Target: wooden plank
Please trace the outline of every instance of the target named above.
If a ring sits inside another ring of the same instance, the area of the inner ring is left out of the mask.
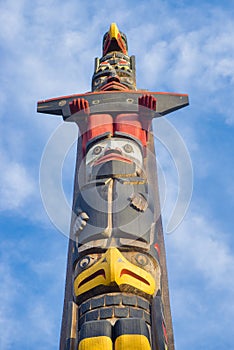
[[[138,98],[144,94],[149,94],[154,96],[157,100],[156,112],[153,117],[159,117],[167,114],[184,107],[189,104],[188,95],[186,94],[182,94],[162,92],[153,92],[141,90],[125,92],[107,92],[97,93],[97,92],[82,94],[78,94],[39,101],[37,105],[37,112],[41,113],[57,115],[63,116],[63,119],[69,121],[75,121],[79,116],[71,117],[69,106],[69,102],[79,98],[85,98],[89,103],[92,113],[107,112],[138,112]]]

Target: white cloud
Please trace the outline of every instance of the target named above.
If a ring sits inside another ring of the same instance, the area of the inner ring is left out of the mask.
[[[16,162],[12,162],[1,162],[1,182],[2,186],[1,193],[1,209],[6,210],[15,209],[19,208],[23,206],[30,195],[32,195],[35,189],[34,184],[23,165]]]
[[[64,239],[59,239],[59,236],[55,242],[53,236],[43,234],[43,231],[38,235],[31,226],[31,234],[27,238],[18,234],[17,229],[12,238],[1,240],[0,246],[2,253],[0,261],[0,281],[1,285],[0,296],[1,300],[0,309],[0,340],[1,350],[11,350],[17,342],[17,348],[30,348],[33,344],[39,349],[56,349],[58,345],[59,339],[60,321],[62,313],[63,292],[64,288],[65,253]]]
[[[225,233],[220,231],[215,224],[215,220],[209,220],[200,213],[197,214],[190,214],[168,241],[175,255],[175,260],[184,265],[184,267],[190,266],[191,271],[195,270],[201,273],[205,281],[205,284],[210,288],[214,288],[217,290],[223,289],[223,283],[224,281],[228,291],[234,288],[234,283],[233,279],[234,271],[234,257],[231,252],[225,241],[226,237]]]
[[[22,12],[24,9],[24,3],[25,1],[20,0],[16,2],[13,0],[9,0],[4,3],[3,5],[3,2],[0,6],[0,20],[2,25],[1,27],[1,31],[0,36],[7,46],[21,33],[23,27],[23,23]]]
[[[35,186],[34,182],[28,173],[23,165],[13,161],[8,161],[2,157],[0,165],[1,166],[0,173],[1,191],[0,210],[15,210],[24,206],[28,198],[33,195],[35,190]]]
[[[58,346],[58,339],[55,338],[58,334],[58,330],[56,328],[57,325],[55,321],[55,318],[52,312],[49,312],[49,304],[48,300],[45,300],[46,295],[44,298],[37,297],[33,304],[34,305],[28,305],[27,314],[27,322],[32,325],[31,329],[27,333],[28,338],[27,342],[26,342],[28,346],[32,346],[33,343],[39,343],[42,349],[50,347],[51,348]]]
[[[19,292],[23,289],[18,280],[13,277],[8,265],[4,262],[0,260],[0,282],[1,286],[0,291],[0,301],[1,299],[0,308],[0,340],[0,348],[3,350],[10,350],[14,339],[16,339],[19,330],[15,321],[14,302],[14,300],[17,296],[17,292]]]
[[[163,20],[163,16],[164,10],[160,7],[158,8],[158,21],[149,20],[145,26],[143,24],[136,28],[137,36],[145,39],[137,41],[137,62],[138,84],[142,88],[146,87],[150,89],[171,90],[190,93],[191,102],[194,107],[200,110],[200,113],[209,111],[214,113],[218,111],[230,125],[233,121],[233,99],[231,98],[233,89],[234,75],[233,67],[234,63],[234,26],[231,15],[227,12],[223,11],[212,11],[212,7],[207,7],[206,18],[204,18],[204,12],[202,8],[196,10],[192,7],[188,8],[186,12],[175,10],[178,17],[172,16]],[[225,103],[225,96],[229,97]],[[188,23],[189,16],[192,20]],[[200,20],[196,23],[195,18]]]
[[[218,228],[218,224],[215,221],[204,216],[200,209],[196,212],[191,210],[184,221],[177,230],[171,235],[165,237],[167,249],[169,280],[169,284],[176,343],[177,347],[184,348],[190,347],[195,348],[195,343],[200,348],[204,347],[209,350],[214,349],[214,343],[210,340],[217,334],[216,342],[230,346],[232,341],[230,337],[230,324],[234,316],[233,300],[234,284],[233,278],[234,272],[234,255],[228,245],[228,236]]]

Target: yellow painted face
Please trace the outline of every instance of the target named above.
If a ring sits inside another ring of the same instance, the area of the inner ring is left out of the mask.
[[[104,254],[92,254],[82,257],[79,261],[75,270],[74,289],[75,296],[79,296],[100,285],[108,286],[115,285],[120,287],[124,285],[130,286],[149,295],[153,295],[160,287],[160,271],[159,267],[152,258],[145,254],[137,252],[121,252],[116,248],[109,248]]]

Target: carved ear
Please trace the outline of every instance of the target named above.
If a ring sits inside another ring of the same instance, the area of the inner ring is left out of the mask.
[[[95,59],[95,63],[94,70],[96,74],[97,72],[100,64],[100,60],[97,56]]]
[[[135,55],[131,55],[133,56],[130,56],[130,67],[133,73],[133,77],[135,82],[136,82],[136,70],[135,59]]]

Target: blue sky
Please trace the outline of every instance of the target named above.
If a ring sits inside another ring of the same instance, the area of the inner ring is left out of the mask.
[[[39,171],[44,148],[55,130],[61,130],[62,120],[57,117],[36,114],[36,102],[40,99],[89,91],[94,64],[94,57],[101,55],[101,39],[111,22],[117,22],[121,30],[127,34],[130,54],[136,55],[138,88],[146,88],[152,91],[168,91],[188,93],[190,97],[190,106],[167,117],[172,126],[180,135],[185,143],[191,159],[193,171],[193,192],[189,208],[181,224],[170,234],[165,233],[172,311],[176,348],[181,350],[190,349],[220,350],[233,347],[234,291],[234,240],[232,231],[234,192],[233,178],[234,82],[234,6],[232,1],[150,1],[119,1],[113,5],[110,1],[48,0],[6,0],[0,2],[0,116],[1,120],[0,159],[0,207],[1,211],[0,242],[0,349],[37,350],[58,349],[63,300],[67,247],[67,236],[58,231],[47,215],[40,196]],[[178,194],[178,178],[175,163],[163,144],[156,140],[159,166],[165,182],[162,210],[165,231]],[[65,158],[62,174],[62,181],[67,200],[71,204],[75,158],[74,146]],[[57,152],[64,152],[64,139],[56,142]],[[74,135],[75,127],[69,126],[67,137]],[[154,126],[156,135],[162,124],[155,122]],[[64,213],[64,222],[69,219]]]

